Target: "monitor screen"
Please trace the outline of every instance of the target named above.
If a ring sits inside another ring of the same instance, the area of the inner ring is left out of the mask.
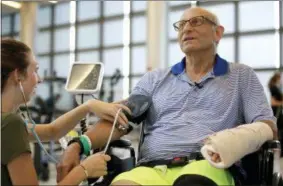
[[[73,64],[68,81],[68,83],[66,87],[69,91],[91,91],[95,90],[100,89],[99,84],[101,73],[102,68],[101,64]]]

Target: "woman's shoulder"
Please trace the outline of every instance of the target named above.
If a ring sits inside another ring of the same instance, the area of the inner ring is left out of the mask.
[[[24,121],[20,115],[16,113],[2,113],[1,116],[1,130],[5,129],[6,128],[12,126],[10,127],[14,126],[12,127],[20,126],[24,125]]]

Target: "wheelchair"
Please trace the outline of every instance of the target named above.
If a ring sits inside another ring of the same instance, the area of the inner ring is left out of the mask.
[[[280,158],[281,146],[279,140],[270,140],[263,144],[259,150],[251,154],[247,155],[241,159],[241,165],[245,172],[245,178],[239,179],[237,175],[232,174],[236,182],[236,186],[252,185],[271,186],[283,186],[283,177],[280,171]],[[103,180],[99,182],[95,179],[89,179],[88,181],[89,185],[98,186],[106,186],[110,185],[113,179],[119,174],[130,170],[135,168],[137,159],[135,155],[135,151],[131,144],[129,140],[122,139],[111,142],[109,148],[108,153],[111,157],[111,160],[108,164],[108,175],[104,176]],[[142,127],[141,132],[139,146],[139,150],[143,140],[143,129]]]

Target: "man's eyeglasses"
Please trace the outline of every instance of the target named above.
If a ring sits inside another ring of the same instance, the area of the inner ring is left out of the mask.
[[[214,25],[218,25],[217,24],[204,16],[197,16],[195,17],[194,17],[188,20],[182,20],[177,22],[173,24],[174,29],[177,31],[182,30],[187,23],[189,22],[189,24],[193,27],[201,26],[206,21]]]

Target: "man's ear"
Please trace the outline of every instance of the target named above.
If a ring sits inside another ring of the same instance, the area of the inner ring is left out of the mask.
[[[219,43],[221,38],[223,37],[224,31],[225,30],[223,26],[220,25],[216,27],[215,34],[215,42],[218,44]]]

